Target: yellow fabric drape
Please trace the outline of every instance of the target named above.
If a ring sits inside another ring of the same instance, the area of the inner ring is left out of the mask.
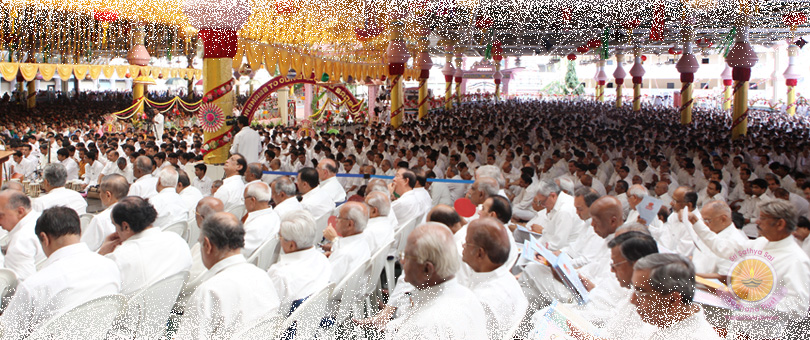
[[[114,66],[116,74],[119,78],[125,78],[125,77],[129,70],[129,66],[125,65]]]
[[[43,80],[48,81],[49,81],[54,78],[53,77],[55,73],[56,69],[56,65],[52,64],[39,64],[39,71],[42,76]]]
[[[19,67],[19,70],[23,77],[26,81],[31,81],[35,79],[37,74],[38,66],[37,64],[31,63],[21,63]]]
[[[130,65],[129,68],[129,72],[131,76],[132,79],[136,79],[138,77],[141,70],[140,66],[134,65]]]
[[[100,65],[91,65],[89,68],[89,74],[90,78],[94,80],[98,79],[101,74],[102,70],[102,66]]]
[[[241,67],[243,59],[245,55],[248,44],[249,43],[247,43],[243,41],[238,44],[238,47],[232,63],[232,67],[237,70]]]
[[[76,78],[80,80],[84,79],[87,74],[89,70],[89,65],[84,65],[80,64],[78,65],[74,65],[73,69],[73,73]]]
[[[276,49],[271,46],[267,46],[265,50],[264,57],[264,65],[265,69],[269,72],[271,76],[275,75],[277,64]]]
[[[180,70],[172,68],[174,69],[171,69],[170,74],[171,72],[171,78],[177,78],[179,74],[179,71]]]
[[[116,70],[113,66],[105,65],[103,66],[102,67],[102,72],[105,78],[112,78],[112,77]]]
[[[264,55],[263,57],[264,48],[255,45],[251,45],[248,51],[247,56],[248,62],[252,70],[257,70],[261,69]]]
[[[201,79],[202,77],[202,70],[196,69],[194,71],[194,75],[197,79]]]
[[[73,65],[65,64],[61,64],[56,66],[56,69],[59,76],[61,80],[65,81],[69,80],[70,77],[73,72]]]
[[[19,64],[17,63],[0,63],[0,72],[5,80],[10,82],[15,80],[19,68]]]

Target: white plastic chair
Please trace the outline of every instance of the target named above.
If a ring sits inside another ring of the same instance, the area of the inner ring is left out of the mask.
[[[295,332],[293,339],[314,339],[323,317],[326,316],[326,309],[328,305],[330,296],[332,295],[336,285],[332,283],[318,292],[311,295],[285,320],[280,329],[283,334],[295,324],[294,332]]]
[[[177,234],[182,237],[183,237],[186,232],[187,228],[188,230],[188,225],[186,221],[180,221],[167,226],[161,229],[165,232],[173,232]]]
[[[272,316],[265,318],[243,330],[237,333],[230,338],[234,339],[253,340],[276,339],[281,331],[284,320],[284,317],[280,315],[272,315]]]
[[[361,317],[362,305],[370,284],[371,258],[354,269],[342,280],[337,284],[332,294],[331,298],[336,304],[335,316],[337,325],[353,317]]]
[[[61,315],[52,318],[42,323],[27,339],[35,340],[58,339],[64,340],[97,339],[104,339],[108,331],[112,326],[115,319],[123,311],[127,299],[122,295],[116,294],[102,297],[92,300],[74,308]]]
[[[315,244],[319,244],[323,237],[323,232],[326,228],[328,224],[328,220],[331,215],[331,213],[329,213],[316,220],[315,223],[316,230],[315,231]]]
[[[403,251],[409,234],[415,227],[415,223],[418,223],[419,217],[416,217],[403,223],[395,229],[393,246],[395,249],[395,256],[386,260],[385,266],[386,278],[389,291],[393,291],[396,284],[396,279],[394,276],[395,263],[399,260],[396,257],[399,253]]]
[[[241,204],[233,207],[225,211],[232,214],[241,220],[241,218],[246,214],[246,210],[245,205]]]
[[[195,214],[191,214],[192,217],[187,221],[187,227],[185,235],[182,236],[187,242],[190,248],[198,242],[200,231],[196,221]]]
[[[155,283],[134,295],[128,301],[125,314],[118,321],[116,327],[118,331],[124,331],[125,338],[152,339],[164,335],[166,328],[166,322],[169,318],[170,312],[189,273],[185,270]]]
[[[247,262],[254,264],[261,269],[266,271],[273,264],[277,261],[280,251],[280,241],[277,236],[273,236],[261,245],[247,258]]]
[[[0,311],[4,310],[10,301],[14,294],[16,290],[18,283],[18,279],[16,275],[12,270],[3,268],[4,269],[0,269]]]
[[[370,272],[370,279],[371,281],[370,290],[366,293],[371,294],[382,289],[381,282],[381,275],[385,267],[388,256],[393,245],[394,241],[392,240],[378,249],[371,257],[370,261],[371,265]]]
[[[81,230],[83,236],[84,234],[86,229],[89,225],[92,220],[95,216],[94,214],[86,213],[85,214],[81,214],[80,216]]]

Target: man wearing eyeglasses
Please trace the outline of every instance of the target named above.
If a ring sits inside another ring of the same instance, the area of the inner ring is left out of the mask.
[[[731,218],[731,209],[724,201],[709,201],[701,210],[702,220],[709,229],[719,237],[739,243],[743,243],[747,242],[747,238],[740,232],[736,228],[733,224]],[[728,258],[715,255],[703,242],[697,242],[697,248],[693,253],[692,260],[696,271],[701,276],[707,278],[713,278],[725,281],[731,267],[732,263]]]

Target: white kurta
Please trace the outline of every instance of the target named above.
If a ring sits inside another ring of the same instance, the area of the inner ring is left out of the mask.
[[[332,253],[329,258],[329,261],[332,266],[332,271],[330,277],[330,282],[338,283],[343,279],[354,269],[361,265],[370,258],[371,253],[368,247],[368,242],[365,234],[361,233],[352,236],[335,238],[332,248]]]
[[[346,193],[343,187],[340,183],[336,177],[332,177],[320,182],[319,186],[327,197],[331,198],[334,203],[340,203],[346,201]]]
[[[153,227],[145,230],[131,237],[118,246],[113,252],[105,256],[115,261],[121,273],[122,281],[121,293],[125,295],[132,295],[145,288],[165,278],[183,271],[188,271],[191,266],[191,256],[187,242],[174,232],[165,232]]]
[[[548,212],[547,216],[548,222],[542,225],[544,227],[541,239],[541,242],[549,244],[546,246],[552,250],[559,250],[566,246],[579,236],[582,230],[582,222],[579,218],[572,204],[567,204],[569,196],[561,191],[552,210]]]
[[[111,219],[111,212],[116,203],[114,203],[98,214],[91,220],[87,228],[82,232],[81,239],[88,247],[91,251],[97,251],[103,243],[106,237],[115,232],[115,227]]]
[[[729,274],[732,263],[728,258],[715,255],[703,242],[698,242],[698,246],[693,253],[692,260],[697,274],[718,274],[725,275]],[[717,234],[720,238],[731,239],[739,243],[744,243],[748,241],[735,227],[732,223]]]
[[[379,216],[368,220],[368,223],[363,232],[366,236],[371,254],[375,252],[385,245],[392,241],[394,238],[394,230],[397,226],[390,223],[390,219],[386,216]]]
[[[208,176],[204,176],[202,177],[204,178],[200,179],[198,177],[194,177],[193,181],[192,182],[192,186],[193,186],[200,190],[201,193],[205,196],[210,196],[213,183],[213,180],[207,177]]]
[[[433,182],[430,186],[430,196],[432,200],[431,207],[440,204],[444,204],[449,206],[453,206],[455,200],[453,198],[451,194],[450,188],[448,183]]]
[[[149,203],[154,207],[157,212],[157,217],[153,224],[153,226],[160,228],[164,228],[179,222],[185,222],[189,219],[188,215],[189,211],[185,202],[176,191],[174,187],[169,188],[165,188],[155,195],[148,199]]]
[[[391,210],[395,215],[399,223],[404,223],[409,222],[420,215],[422,207],[418,198],[414,190],[410,190],[391,203]]]
[[[414,193],[418,199],[420,210],[419,215],[423,215],[430,211],[432,207],[432,199],[429,192],[423,187],[413,188]]]
[[[440,340],[463,339],[467,340],[488,339],[486,327],[487,321],[484,310],[474,293],[467,288],[460,285],[454,278],[438,285],[430,287],[424,290],[415,290],[410,293],[410,301],[413,306],[407,309],[386,325],[386,339],[393,340],[435,339]]]
[[[190,300],[191,306],[188,317],[182,323],[178,339],[224,339],[232,336],[241,329],[251,325],[264,318],[278,313],[279,300],[272,282],[265,272],[253,265],[246,262],[245,258],[240,255],[234,255],[218,262],[208,270],[213,275],[197,288]]]
[[[31,210],[16,224],[8,234],[8,248],[5,257],[5,268],[13,270],[17,275],[18,281],[24,281],[29,277],[36,273],[36,263],[46,258],[35,231],[36,221],[42,214],[35,210]]]
[[[89,186],[94,186],[99,184],[98,180],[101,173],[105,166],[99,161],[94,161],[93,164],[85,164],[85,169],[83,182]]]
[[[179,194],[183,201],[189,213],[189,218],[191,218],[195,211],[198,203],[203,197],[202,192],[197,188],[193,186],[190,186],[183,189]]]
[[[135,182],[131,184],[127,196],[136,196],[140,197],[144,199],[148,199],[157,194],[156,186],[158,178],[151,174],[147,174],[135,180]]]
[[[244,157],[248,164],[258,162],[260,157],[260,153],[262,149],[261,144],[261,137],[256,131],[251,128],[246,126],[241,129],[234,137],[230,150],[231,154],[239,153]]]
[[[685,319],[680,321],[665,328],[660,328],[651,334],[649,338],[654,339],[681,340],[719,340],[721,339],[713,327],[706,319],[703,309],[701,308],[698,312]]]
[[[234,175],[224,179],[222,185],[213,196],[223,202],[224,207],[224,211],[230,211],[240,205],[244,205],[244,193],[245,185],[240,175]]]
[[[36,329],[38,325],[52,317],[63,313],[86,302],[100,297],[119,293],[121,286],[120,273],[114,262],[89,250],[82,242],[62,247],[55,251],[44,263],[42,269],[20,284],[13,298],[0,318],[0,322],[4,327],[3,339],[16,339],[24,336]]]
[[[57,206],[64,206],[73,209],[79,215],[86,214],[87,201],[77,192],[63,187],[59,187],[53,189],[46,194],[33,200],[32,209],[41,212],[46,209]]]
[[[323,191],[319,186],[311,190],[302,196],[301,205],[311,213],[316,221],[325,216],[332,213],[335,208],[335,202],[326,194]]]
[[[248,216],[244,223],[245,236],[244,238],[245,244],[241,253],[248,257],[266,241],[273,237],[277,237],[280,226],[280,219],[277,213],[270,207],[264,209],[251,212],[246,216]]]
[[[69,157],[62,161],[61,160],[61,164],[65,167],[67,174],[66,180],[69,181],[78,179],[78,170],[79,172],[78,164],[76,161]]]
[[[328,285],[332,269],[330,262],[318,249],[313,247],[288,254],[282,251],[279,257],[279,261],[271,266],[267,272],[269,278],[273,281],[273,285],[280,300],[280,313],[286,313],[290,310],[292,302],[312,295]]]
[[[501,339],[514,323],[523,318],[528,302],[514,276],[508,271],[495,271],[484,273],[471,272],[469,279],[468,286],[479,300],[485,312],[488,338],[493,339]]]
[[[277,204],[274,209],[279,216],[282,220],[285,215],[291,212],[302,210],[304,209],[304,207],[301,202],[300,202],[294,197],[290,197],[285,200]]]

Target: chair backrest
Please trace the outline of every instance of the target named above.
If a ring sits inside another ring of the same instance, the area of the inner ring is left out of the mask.
[[[101,297],[87,302],[68,311],[61,315],[56,316],[40,324],[37,328],[27,339],[37,340],[54,339],[87,339],[96,340],[104,339],[108,331],[112,326],[114,321],[122,312],[126,303],[126,298],[122,295],[117,294]]]
[[[352,317],[358,306],[363,300],[369,290],[371,265],[371,258],[359,265],[355,268],[337,284],[330,299],[339,301],[335,315],[338,324]]]
[[[276,339],[282,328],[281,328],[284,321],[284,317],[276,314],[265,318],[254,324],[249,326],[238,332],[230,338],[235,339],[253,340]]]
[[[228,212],[240,219],[246,214],[246,209],[243,203],[242,204],[231,207],[231,208],[226,210],[226,212]]]
[[[266,271],[271,265],[277,261],[280,251],[280,241],[278,237],[274,235],[269,239],[267,240],[248,257],[247,262],[254,264],[261,269]]]
[[[186,232],[185,238],[190,248],[198,242],[200,231],[199,226],[197,226],[196,218],[196,214],[191,214],[192,217],[187,222],[188,226]]]
[[[185,281],[188,277],[189,273],[185,270],[157,282],[134,295],[129,300],[127,304],[126,312],[118,326],[136,338],[157,338],[166,328],[166,322],[169,317],[170,311],[176,300]]]
[[[336,286],[333,282],[318,292],[311,295],[286,319],[281,327],[282,332],[294,329],[294,337],[283,337],[289,339],[295,338],[300,339],[314,339],[316,332],[320,325],[322,319],[327,313],[326,311],[329,300]]]
[[[80,219],[82,235],[84,235],[84,233],[86,229],[89,225],[92,220],[95,216],[94,214],[86,213],[80,215]]]
[[[12,270],[3,268],[4,269],[0,269],[0,300],[0,311],[4,310],[13,296],[16,290],[18,283],[18,279],[16,275]]]
[[[165,232],[167,232],[165,231],[177,233],[179,236],[184,237],[187,229],[188,225],[186,221],[180,221],[167,226],[161,229]]]
[[[315,234],[315,244],[317,244],[322,240],[323,236],[323,232],[326,228],[328,224],[328,220],[331,215],[331,213],[327,213],[327,214],[317,219],[315,225],[316,229]]]
[[[395,235],[396,255],[405,250],[404,249],[409,235],[421,221],[421,217],[417,216],[417,217],[409,221],[402,225],[400,229],[396,231]]]
[[[367,294],[371,294],[376,287],[379,282],[384,267],[394,241],[392,240],[386,244],[381,247],[372,254],[370,261],[370,281],[369,290],[366,291]]]

